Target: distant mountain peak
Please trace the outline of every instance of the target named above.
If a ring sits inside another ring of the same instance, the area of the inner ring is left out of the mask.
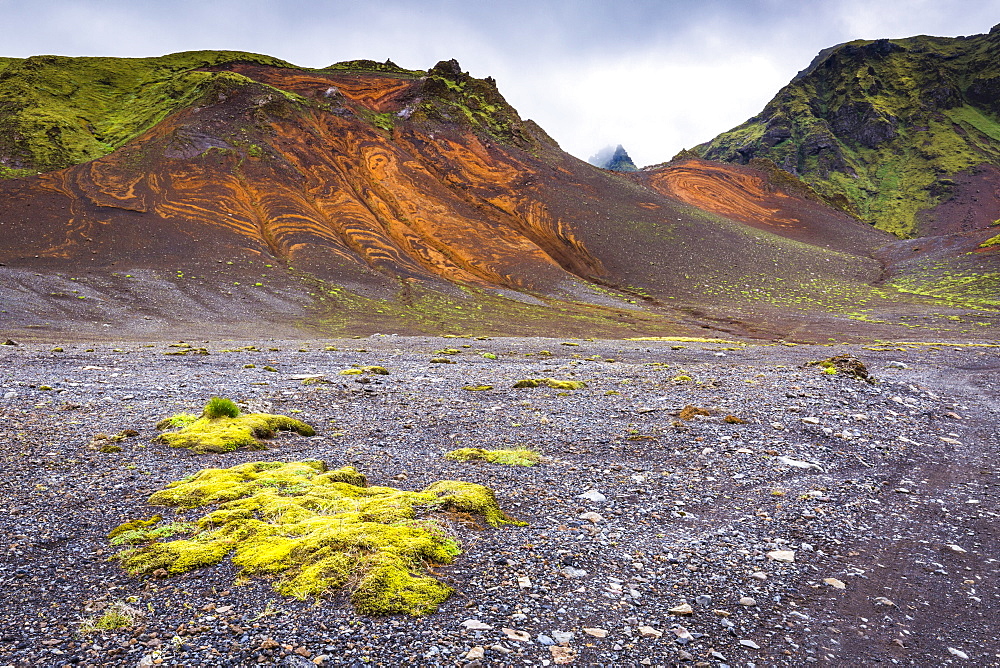
[[[612,171],[625,172],[634,172],[639,170],[621,144],[620,144],[615,147],[607,146],[589,159],[588,162],[600,168]]]

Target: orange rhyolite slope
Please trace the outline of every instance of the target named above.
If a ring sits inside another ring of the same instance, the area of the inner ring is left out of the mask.
[[[627,176],[597,169],[566,154],[533,123],[521,121],[489,81],[471,79],[452,60],[423,75],[347,69],[309,71],[239,62],[213,68],[235,73],[193,105],[176,112],[118,150],[95,160],[41,175],[0,183],[0,260],[24,294],[34,291],[33,312],[46,308],[25,273],[43,269],[51,275],[98,274],[156,277],[158,288],[105,288],[138,291],[154,305],[167,280],[171,293],[188,289],[182,279],[192,272],[206,281],[204,290],[244,291],[248,279],[265,289],[282,282],[286,302],[291,283],[273,275],[272,265],[288,266],[357,295],[391,301],[413,287],[469,297],[469,290],[538,303],[538,299],[667,314],[668,320],[647,327],[667,326],[674,305],[711,301],[704,290],[721,282],[764,287],[798,272],[854,283],[874,280],[881,268],[871,255],[888,237],[819,203],[771,186],[766,172],[692,159]],[[217,267],[236,258],[258,258],[259,266],[238,262],[228,273]],[[819,254],[784,238],[820,247]],[[169,306],[179,310],[179,296]]]

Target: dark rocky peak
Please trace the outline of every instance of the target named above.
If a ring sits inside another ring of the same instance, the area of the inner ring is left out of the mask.
[[[438,76],[452,80],[459,80],[469,78],[469,75],[463,72],[460,65],[456,59],[452,59],[447,61],[441,61],[428,71],[428,75],[433,76]]]
[[[634,172],[639,170],[621,144],[614,148],[609,146],[603,149],[589,159],[590,163],[600,168],[612,171],[625,172]]]

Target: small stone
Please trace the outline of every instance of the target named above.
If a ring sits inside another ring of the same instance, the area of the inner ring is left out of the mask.
[[[551,646],[556,644],[554,640],[550,637],[543,634],[539,634],[536,638],[537,642],[542,645],[547,646]]]
[[[557,643],[562,644],[567,644],[573,640],[575,634],[571,632],[557,631],[552,632],[552,636]]]
[[[698,605],[705,606],[710,606],[712,602],[712,597],[708,595],[699,595],[694,599]]]
[[[578,519],[587,520],[594,524],[604,521],[604,517],[595,512],[587,512],[580,515]]]
[[[753,641],[748,639],[741,639],[739,642],[740,645],[753,649],[760,649],[760,646]]]
[[[567,665],[573,662],[576,657],[576,651],[569,647],[555,646],[550,646],[549,649],[553,659],[553,663],[557,665]]]
[[[601,628],[591,627],[586,627],[582,630],[589,635],[599,638],[606,638],[608,634],[607,630]]]
[[[888,606],[895,606],[895,603],[889,599],[883,596],[880,596],[875,598],[873,602],[877,605]]]
[[[771,560],[783,563],[793,563],[795,560],[795,552],[791,550],[775,550],[767,553],[767,558]]]
[[[531,589],[532,585],[530,578],[527,576],[518,576],[517,581],[519,588],[524,589]]]
[[[786,466],[803,469],[814,469],[822,472],[823,469],[819,465],[790,457],[786,456],[778,457],[777,461]]]
[[[887,365],[888,368],[899,369],[907,369],[908,365],[900,361],[890,361]]]
[[[483,659],[485,655],[485,648],[482,646],[476,646],[469,650],[465,655],[465,659],[470,661],[475,660]]]
[[[956,648],[948,647],[948,652],[953,655],[966,661],[969,657],[966,653]]]
[[[468,630],[491,630],[495,627],[475,619],[469,619],[461,623],[461,625]]]
[[[821,424],[819,418],[813,417],[802,417],[802,422],[806,424],[817,425]]]
[[[947,547],[953,551],[959,553],[967,553],[967,550],[963,549],[963,548],[956,544],[947,544]]]
[[[596,490],[590,490],[580,495],[576,498],[587,500],[594,502],[607,502],[607,497],[603,494]]]
[[[577,568],[571,566],[567,566],[560,570],[566,577],[571,578],[582,578],[587,576],[588,572],[585,570]]]
[[[837,589],[843,590],[846,589],[846,584],[842,581],[838,579],[834,578],[824,578],[823,582]]]
[[[686,628],[682,626],[678,626],[678,627],[671,630],[679,640],[685,642],[685,643],[693,639],[692,635]]]
[[[766,573],[762,571],[757,571],[750,576],[756,580],[765,581],[768,577]]]
[[[746,596],[739,598],[739,604],[748,607],[757,605],[754,598]]]
[[[691,605],[687,603],[683,603],[667,610],[670,614],[681,615],[693,615],[693,609]]]
[[[501,629],[508,639],[523,642],[529,642],[531,638],[530,634],[526,632],[505,627]]]
[[[638,627],[640,634],[645,637],[649,637],[658,638],[662,636],[662,632],[650,626],[643,625]]]
[[[731,613],[727,611],[719,609],[716,609],[712,611],[716,616],[724,618],[731,616]]]

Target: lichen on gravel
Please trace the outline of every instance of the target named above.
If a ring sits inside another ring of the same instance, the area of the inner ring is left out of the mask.
[[[261,439],[273,438],[277,431],[292,431],[304,436],[315,436],[315,430],[307,423],[285,416],[260,413],[242,414],[232,401],[214,397],[207,405],[201,416],[186,413],[176,414],[160,421],[156,428],[164,432],[155,439],[172,447],[189,449],[198,454],[228,452],[243,447],[255,450],[267,449]]]
[[[172,576],[220,563],[228,554],[243,574],[276,576],[274,587],[281,594],[301,599],[320,597],[332,590],[347,588],[356,610],[367,615],[407,614],[416,616],[434,612],[451,594],[453,588],[426,574],[428,564],[450,564],[462,550],[447,518],[448,511],[479,517],[491,526],[524,525],[501,511],[491,490],[478,484],[456,481],[438,481],[415,493],[388,487],[369,487],[364,476],[351,467],[330,470],[320,461],[253,462],[224,469],[205,469],[150,496],[149,503],[182,509],[215,508],[194,520],[164,522],[161,516],[123,523],[108,534],[112,544],[128,546],[113,557],[132,575]]]
[[[516,381],[513,386],[515,389],[545,387],[563,390],[574,390],[583,389],[587,387],[586,383],[582,381],[566,380],[560,380],[552,378],[529,378]]]
[[[533,466],[540,461],[540,455],[535,451],[528,449],[499,449],[493,450],[469,447],[449,451],[444,455],[446,459],[465,462],[470,461],[483,461],[511,466]]]

